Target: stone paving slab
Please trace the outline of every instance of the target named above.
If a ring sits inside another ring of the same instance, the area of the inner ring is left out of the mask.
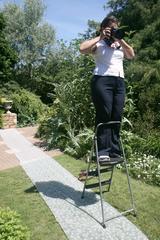
[[[83,183],[81,182],[53,159],[31,144],[27,143],[25,138],[15,129],[9,129],[7,130],[0,130],[0,134],[3,140],[12,151],[15,151],[16,156],[18,157],[22,166],[32,181],[36,186],[39,192],[54,215],[68,237],[69,240],[142,240],[147,240],[147,237],[133,224],[125,217],[119,217],[107,222],[105,230],[100,224],[101,220],[101,212],[99,196],[88,190],[84,199],[81,199],[81,195],[83,187]],[[105,216],[110,217],[117,215],[118,211],[106,202],[104,204]],[[25,191],[29,194],[34,189],[26,189]]]
[[[4,142],[0,136],[0,171],[2,170],[6,170],[6,169],[15,167],[19,165],[20,163],[18,159],[15,155],[13,150],[9,149]]]

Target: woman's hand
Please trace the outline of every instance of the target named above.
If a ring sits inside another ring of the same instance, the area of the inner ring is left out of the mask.
[[[111,28],[107,27],[103,29],[102,29],[100,34],[100,38],[103,39],[105,38],[109,39],[111,36]]]

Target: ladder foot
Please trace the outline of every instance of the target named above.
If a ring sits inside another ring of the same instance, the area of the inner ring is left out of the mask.
[[[106,228],[106,225],[104,224],[101,225],[103,226],[101,227]]]
[[[134,209],[133,216],[136,217],[137,217],[137,213]]]

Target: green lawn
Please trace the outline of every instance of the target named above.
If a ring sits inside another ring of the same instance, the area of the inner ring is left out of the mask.
[[[131,215],[126,216],[130,220],[147,235],[150,240],[160,240],[160,187],[151,186],[136,180],[131,179],[131,183],[135,200],[138,215],[135,217]],[[116,169],[113,176],[113,182],[109,193],[104,193],[104,199],[119,210],[122,211],[126,209],[126,207],[130,207],[129,203],[128,188],[126,176],[127,175]],[[77,160],[66,155],[62,155],[55,158],[60,164],[70,171],[73,175],[78,176],[81,169],[86,169],[87,164],[83,161]],[[94,190],[97,191],[98,189]]]
[[[22,222],[30,229],[31,235],[31,240],[68,240],[61,228],[52,214],[43,200],[37,192],[33,185],[21,167],[18,167],[0,172],[0,207],[9,207],[13,210],[16,210],[21,216]],[[31,188],[34,190],[32,194],[27,193],[24,191]]]

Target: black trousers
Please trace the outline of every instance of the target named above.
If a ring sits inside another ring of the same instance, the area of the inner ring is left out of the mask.
[[[91,84],[91,88],[92,98],[96,111],[96,125],[100,123],[105,123],[111,121],[121,121],[122,117],[125,99],[125,86],[124,79],[120,77],[108,76],[99,76],[95,75],[92,79]],[[111,156],[115,154],[120,154],[119,141],[120,125],[118,124],[114,124],[116,125],[105,126],[101,126],[99,129],[97,134],[98,148],[99,155],[109,155]]]

